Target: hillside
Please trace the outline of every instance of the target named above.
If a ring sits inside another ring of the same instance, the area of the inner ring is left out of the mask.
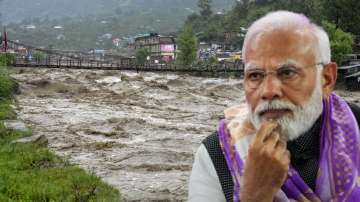
[[[9,38],[33,45],[45,47],[52,45],[54,48],[71,49],[112,48],[112,39],[117,38],[128,38],[138,34],[153,32],[164,34],[175,33],[182,27],[187,16],[197,11],[197,0],[75,0],[0,0],[1,23],[5,24],[9,33]],[[234,0],[213,0],[213,10],[215,13],[220,12],[224,12],[232,7]],[[105,39],[101,36],[112,36]],[[54,27],[62,27],[62,29],[54,29]]]
[[[5,23],[14,22],[18,22],[24,19],[39,18],[41,19],[46,18],[55,19],[53,18],[72,17],[79,17],[103,15],[111,15],[116,14],[126,16],[133,12],[136,13],[147,13],[157,15],[170,14],[166,17],[172,18],[171,13],[175,16],[187,16],[192,10],[196,10],[197,0],[75,0],[25,0],[2,0],[0,7],[0,13],[2,13],[2,21]],[[230,9],[233,4],[234,0],[213,0],[213,6],[215,11],[220,11],[223,9]]]

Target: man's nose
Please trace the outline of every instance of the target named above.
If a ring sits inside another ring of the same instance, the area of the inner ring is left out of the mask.
[[[261,98],[264,100],[272,100],[281,98],[282,94],[281,87],[282,84],[280,80],[276,78],[276,76],[271,75],[267,75],[263,81],[261,87]]]

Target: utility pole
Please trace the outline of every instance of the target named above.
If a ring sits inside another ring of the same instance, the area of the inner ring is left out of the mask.
[[[7,45],[8,47],[7,39],[7,35],[6,28],[4,28],[4,51],[7,52],[7,47],[8,49]]]

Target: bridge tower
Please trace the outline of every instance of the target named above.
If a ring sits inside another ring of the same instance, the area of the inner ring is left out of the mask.
[[[1,49],[5,52],[7,52],[8,46],[7,33],[5,28],[3,32],[3,33],[0,37],[0,44],[2,48]]]

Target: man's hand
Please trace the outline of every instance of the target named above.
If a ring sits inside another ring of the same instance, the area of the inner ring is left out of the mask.
[[[244,175],[242,179],[240,198],[241,202],[247,202],[249,201],[254,202],[267,201],[272,202],[275,195],[286,179],[290,161],[290,153],[286,148],[286,144],[280,140],[280,136],[276,129],[278,128],[278,124],[273,122],[265,122],[257,133],[255,138],[248,151],[248,156],[245,165]]]

